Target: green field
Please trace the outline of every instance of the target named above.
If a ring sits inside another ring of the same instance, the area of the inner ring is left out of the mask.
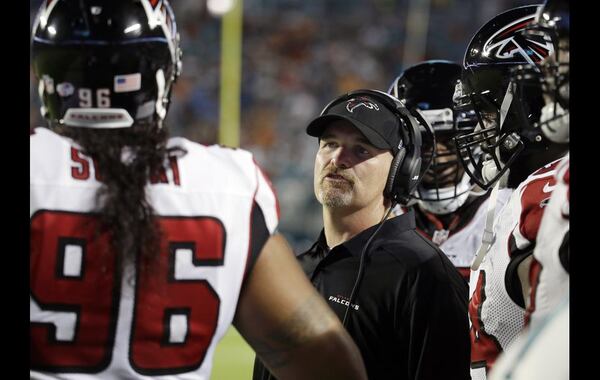
[[[250,380],[252,376],[252,372],[254,357],[254,352],[240,335],[235,328],[230,327],[226,334],[217,347],[215,353],[211,380]]]

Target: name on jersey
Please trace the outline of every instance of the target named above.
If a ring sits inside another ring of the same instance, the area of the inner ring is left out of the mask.
[[[79,150],[71,146],[71,175],[73,179],[84,181],[90,179],[92,170],[95,180],[102,182],[102,175],[98,168],[97,161],[85,155]],[[169,157],[169,162],[170,170],[168,174],[166,169],[164,167],[160,168],[159,172],[150,177],[150,184],[171,184],[176,186],[180,186],[180,178],[177,157]]]

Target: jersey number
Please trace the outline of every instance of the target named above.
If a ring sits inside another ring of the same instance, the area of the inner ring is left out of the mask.
[[[107,87],[103,89],[97,89],[95,93],[96,105],[97,108],[110,108],[110,91]],[[78,90],[79,100],[79,106],[85,108],[94,107],[92,93],[92,89],[86,88],[81,88]]]
[[[110,364],[116,339],[126,339],[117,335],[131,330],[129,342],[117,342],[119,348],[129,347],[128,359],[132,367],[139,373],[147,375],[162,375],[186,372],[196,369],[201,365],[217,327],[220,303],[219,296],[202,275],[208,266],[223,266],[224,260],[225,234],[223,225],[218,219],[207,217],[161,217],[159,222],[163,233],[163,241],[159,259],[155,265],[144,267],[135,275],[135,288],[129,296],[132,313],[122,314],[120,323],[130,325],[122,331],[117,331],[121,293],[121,279],[115,274],[116,266],[115,254],[111,250],[107,234],[96,236],[97,219],[94,215],[54,211],[41,211],[32,216],[30,239],[30,296],[39,310],[31,314],[36,317],[30,323],[30,360],[32,368],[49,371],[94,373],[103,370]],[[132,281],[131,275],[125,272],[124,281]]]

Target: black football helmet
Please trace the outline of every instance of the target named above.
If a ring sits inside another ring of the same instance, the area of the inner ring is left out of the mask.
[[[172,85],[181,72],[181,53],[176,25],[173,12],[167,0],[43,0],[33,25],[31,60],[33,70],[39,81],[39,93],[42,103],[41,112],[51,126],[61,125],[98,128],[126,128],[134,124],[155,123],[161,125],[167,111]]]
[[[523,32],[527,36],[540,37],[557,47],[555,51],[539,64],[539,67],[535,65],[521,65],[513,71],[514,81],[523,86],[537,86],[542,88],[545,104],[541,111],[539,123],[534,127],[539,127],[546,137],[554,143],[569,143],[569,51],[570,25],[569,5],[567,0],[547,0],[539,10],[534,20]]]
[[[423,138],[422,152],[424,161],[431,161],[429,168],[424,174],[414,196],[424,210],[437,214],[447,214],[455,211],[464,204],[474,185],[460,164],[453,139],[458,133],[472,133],[477,123],[474,110],[463,109],[459,112],[454,108],[453,97],[455,86],[461,75],[461,66],[453,62],[441,60],[432,60],[422,62],[406,69],[390,85],[388,92],[402,101],[410,111],[418,109],[433,129],[434,139]]]
[[[544,102],[540,88],[519,86],[512,79],[512,71],[515,67],[526,64],[536,66],[547,57],[555,52],[555,45],[540,36],[522,34],[523,30],[533,21],[540,6],[532,5],[515,8],[498,15],[481,27],[471,40],[467,48],[463,64],[462,77],[455,91],[455,105],[458,110],[471,107],[475,110],[478,120],[478,125],[473,133],[457,136],[455,140],[463,166],[472,179],[482,188],[488,189],[512,167],[509,179],[509,186],[514,186],[520,182],[532,171],[549,161],[549,156],[559,156],[553,149],[549,149],[550,141],[544,138],[539,128],[531,128],[539,119]]]

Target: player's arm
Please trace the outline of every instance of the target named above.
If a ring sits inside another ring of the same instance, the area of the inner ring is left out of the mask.
[[[343,379],[347,380],[367,378],[360,352],[335,315],[307,279],[284,238],[279,235],[273,235],[266,242],[241,292],[234,321],[234,325],[256,352],[259,357],[274,375],[280,379]]]

